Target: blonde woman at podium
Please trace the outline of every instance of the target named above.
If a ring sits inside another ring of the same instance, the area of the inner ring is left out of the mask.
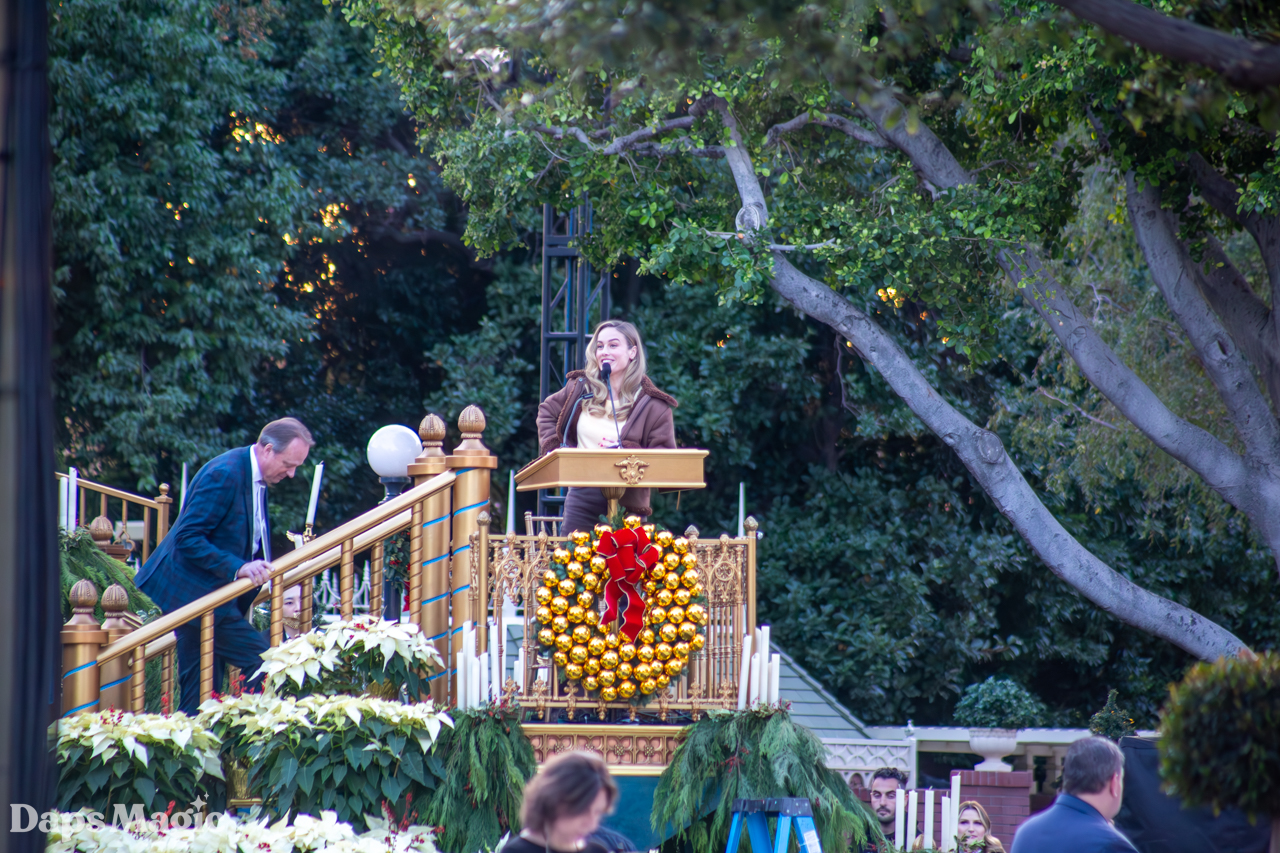
[[[632,323],[608,319],[597,326],[587,346],[586,369],[569,372],[565,387],[544,400],[539,407],[537,421],[541,454],[546,454],[560,447],[601,448],[676,448],[673,409],[678,405],[675,399],[658,389],[646,374],[646,358],[639,332]],[[569,488],[565,501],[561,533],[566,534],[575,530],[591,530],[607,510],[607,501],[598,488]],[[651,512],[649,488],[628,488],[620,502],[627,512],[647,517]]]

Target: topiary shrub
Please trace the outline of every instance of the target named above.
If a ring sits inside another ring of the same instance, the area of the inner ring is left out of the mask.
[[[1046,708],[1033,694],[1013,680],[989,677],[986,681],[967,687],[954,712],[954,718],[960,726],[975,728],[1020,729],[1038,725],[1044,716]]]
[[[1109,692],[1107,701],[1103,708],[1091,717],[1089,723],[1089,730],[1093,735],[1107,738],[1117,743],[1121,738],[1131,736],[1136,732],[1137,728],[1135,721],[1127,710],[1119,708],[1117,701],[1118,691],[1113,689]]]
[[[1189,806],[1209,806],[1216,810],[1232,806],[1252,815],[1264,815],[1272,821],[1272,853],[1280,852],[1280,654],[1269,652],[1194,665],[1180,684],[1171,685],[1169,701],[1161,711],[1160,732],[1161,773],[1168,791]]]

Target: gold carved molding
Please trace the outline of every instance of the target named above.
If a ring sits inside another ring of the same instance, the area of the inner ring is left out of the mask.
[[[645,471],[650,464],[633,454],[613,464],[619,471],[619,478],[629,486],[636,486],[644,479]]]
[[[524,724],[523,731],[530,740],[539,766],[555,754],[572,751],[589,751],[601,756],[612,774],[623,776],[656,776],[661,774],[669,764],[684,727],[674,726],[589,724]]]

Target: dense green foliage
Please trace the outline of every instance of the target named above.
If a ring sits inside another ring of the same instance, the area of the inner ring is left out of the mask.
[[[955,708],[954,716],[957,724],[973,728],[990,728],[1019,729],[1041,724],[1044,713],[1044,705],[1025,688],[1013,680],[993,677],[966,688]]]
[[[96,546],[87,529],[80,528],[70,534],[60,534],[61,611],[64,621],[70,618],[72,612],[69,595],[71,587],[79,580],[86,579],[93,583],[98,593],[98,602],[95,606],[95,617],[100,623],[104,617],[101,602],[102,595],[111,585],[120,585],[128,596],[128,610],[146,619],[158,614],[159,610],[135,585],[133,568],[109,556]]]
[[[1160,725],[1161,774],[1171,792],[1189,806],[1210,806],[1216,811],[1233,806],[1248,813],[1280,818],[1280,655],[1271,652],[1195,665],[1181,683],[1171,686],[1168,704],[1162,711]]]
[[[1089,719],[1089,731],[1094,735],[1104,737],[1117,742],[1122,738],[1134,735],[1137,729],[1134,719],[1127,710],[1118,706],[1118,691],[1114,690],[1109,692],[1106,704]]]
[[[465,853],[494,849],[505,834],[519,832],[519,815],[523,786],[536,770],[535,755],[516,715],[505,709],[489,708],[462,712],[455,715],[453,729],[442,730],[429,764],[441,782],[415,800],[413,807],[420,824],[442,827],[434,840],[443,853]]]
[[[861,849],[868,840],[881,840],[878,826],[839,775],[824,765],[825,748],[812,732],[793,723],[787,711],[757,711],[733,712],[716,709],[687,729],[655,791],[652,824],[656,831],[673,830],[675,844],[687,844],[696,850],[726,850],[733,801],[738,798],[800,797],[809,799],[814,807],[814,819],[824,850]],[[749,848],[745,831],[740,843]]]

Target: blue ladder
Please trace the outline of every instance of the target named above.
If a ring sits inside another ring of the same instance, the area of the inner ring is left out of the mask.
[[[765,799],[735,799],[732,809],[732,819],[726,853],[737,853],[741,837],[744,819],[751,844],[752,853],[787,853],[792,827],[794,826],[800,853],[823,853],[813,818],[811,803],[807,798],[769,798]],[[777,820],[775,837],[771,840],[767,820],[771,816]]]

